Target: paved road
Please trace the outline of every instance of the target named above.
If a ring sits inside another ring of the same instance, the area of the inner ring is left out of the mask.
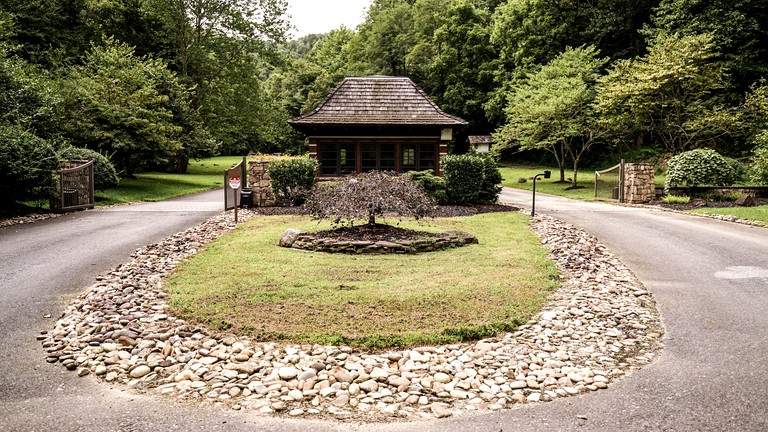
[[[657,299],[666,330],[666,348],[658,361],[605,390],[592,394],[490,414],[427,422],[384,424],[342,424],[280,419],[197,408],[157,400],[97,383],[92,377],[81,378],[43,361],[44,353],[34,338],[40,329],[51,327],[53,319],[42,318],[47,312],[56,317],[71,296],[92,283],[94,276],[126,260],[131,250],[189,226],[218,211],[220,196],[215,193],[167,203],[147,204],[81,213],[23,227],[0,228],[0,431],[82,431],[341,430],[498,431],[768,431],[768,230],[670,213],[594,203],[584,203],[538,194],[537,210],[562,218],[594,234],[633,270]],[[502,200],[524,204],[530,202],[530,193],[504,189]]]

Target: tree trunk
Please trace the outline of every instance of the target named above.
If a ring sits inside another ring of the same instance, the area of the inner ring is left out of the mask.
[[[376,222],[375,221],[375,216],[374,214],[370,214],[369,217],[368,224],[371,228],[375,227]]]
[[[187,157],[183,157],[179,156],[177,160],[177,164],[176,171],[177,174],[183,174],[187,173],[189,162],[189,158]]]

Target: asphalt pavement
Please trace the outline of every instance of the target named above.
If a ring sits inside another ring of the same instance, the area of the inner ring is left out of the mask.
[[[96,276],[127,260],[132,251],[193,225],[222,210],[221,190],[159,203],[150,203],[81,212],[28,225],[0,228],[0,431],[195,431],[236,430],[261,431],[337,430],[440,431],[768,431],[768,236],[768,229],[654,210],[574,201],[538,193],[536,210],[567,221],[597,236],[634,272],[656,298],[665,330],[665,348],[656,362],[599,392],[494,413],[406,423],[364,424],[279,418],[212,409],[144,396],[118,386],[112,387],[90,377],[80,378],[58,365],[46,364],[44,350],[35,338],[41,329],[50,329],[68,301],[94,282]],[[501,200],[522,205],[530,204],[530,192],[504,189]]]

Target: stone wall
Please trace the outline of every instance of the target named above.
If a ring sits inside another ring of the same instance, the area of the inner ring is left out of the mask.
[[[267,171],[270,161],[249,161],[248,166],[249,184],[252,191],[251,197],[253,206],[262,207],[267,207],[274,206],[276,202],[271,187],[271,182]]]
[[[625,164],[624,185],[624,202],[632,204],[649,202],[655,198],[655,166],[652,164]]]

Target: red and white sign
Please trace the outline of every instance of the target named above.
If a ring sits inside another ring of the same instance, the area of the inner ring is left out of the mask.
[[[229,186],[233,189],[239,189],[241,184],[240,179],[237,177],[233,177],[229,179]]]

